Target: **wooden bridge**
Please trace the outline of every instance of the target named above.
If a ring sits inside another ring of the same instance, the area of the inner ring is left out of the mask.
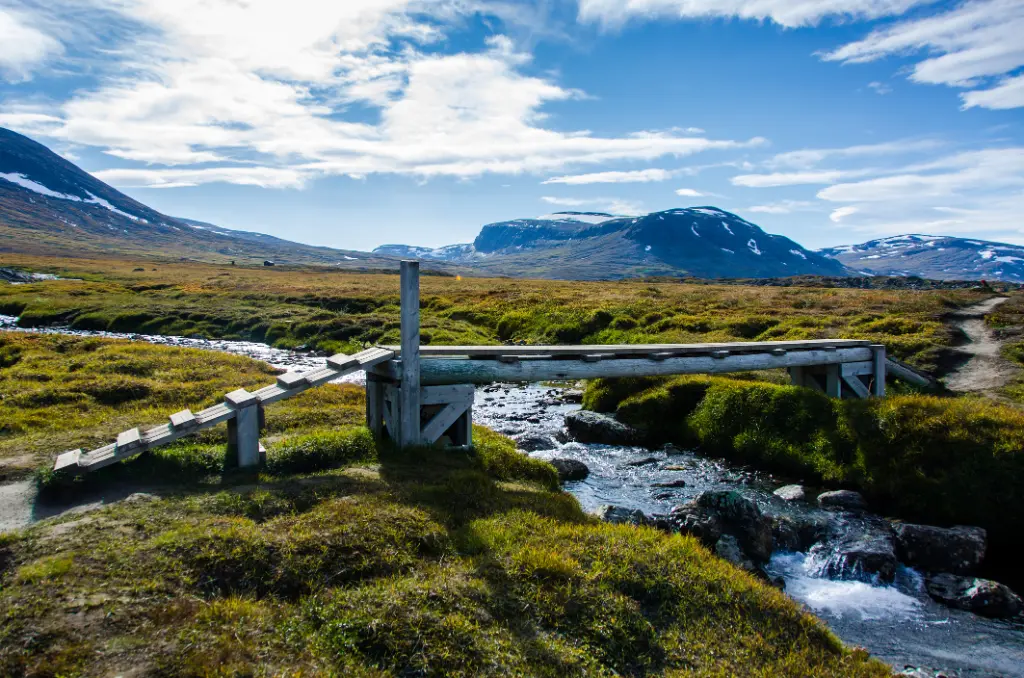
[[[328,358],[325,367],[305,373],[290,372],[278,377],[276,383],[250,393],[242,388],[226,395],[224,402],[196,413],[186,410],[171,415],[168,423],[142,432],[137,428],[121,433],[115,442],[87,453],[77,448],[57,457],[54,471],[80,473],[96,470],[222,423],[228,423],[229,448],[241,467],[259,466],[264,451],[258,440],[265,416],[263,407],[358,371],[367,372],[367,425],[376,436],[386,436],[402,447],[434,444],[443,438],[452,446],[472,445],[472,408],[476,384],[570,380],[595,378],[724,373],[786,368],[794,384],[817,389],[834,398],[884,396],[887,373],[923,386],[930,380],[904,365],[886,358],[885,346],[858,340],[826,340],[716,343],[676,345],[490,346],[420,346],[418,262],[401,262],[401,346],[374,347],[352,356],[341,354]]]

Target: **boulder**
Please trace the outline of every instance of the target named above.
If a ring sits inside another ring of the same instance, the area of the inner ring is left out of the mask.
[[[717,556],[739,567],[748,571],[755,571],[755,566],[745,555],[738,541],[734,536],[726,534],[721,536],[716,543],[714,549]]]
[[[657,457],[650,456],[646,457],[640,457],[628,460],[622,465],[628,467],[636,467],[645,466],[658,463],[659,459]]]
[[[589,474],[589,469],[584,463],[577,460],[564,458],[549,459],[549,463],[557,470],[560,482],[584,480]]]
[[[962,526],[946,528],[912,524],[896,524],[894,528],[899,558],[902,562],[928,571],[958,574],[970,574],[982,563],[986,548],[986,532],[983,528]]]
[[[551,450],[558,447],[557,442],[552,438],[548,436],[527,434],[516,438],[516,445],[518,449],[527,452],[533,452],[543,450]]]
[[[891,532],[881,529],[866,529],[857,531],[852,530],[831,541],[814,546],[810,551],[811,555],[819,564],[819,570],[829,578],[840,579],[873,580],[877,577],[880,581],[889,582],[893,581],[899,563],[895,551],[895,544]]]
[[[948,606],[969,611],[979,615],[995,618],[1008,618],[1020,614],[1024,607],[1020,598],[1006,586],[990,580],[968,577],[964,577],[949,573],[942,573],[928,578],[926,582],[926,590],[932,598]]]
[[[796,524],[791,520],[787,518],[778,518],[773,521],[772,533],[774,550],[792,552],[796,552],[801,551],[803,546],[800,534]]]
[[[637,509],[630,509],[623,507],[608,505],[600,508],[597,513],[600,518],[606,522],[614,524],[630,524],[640,526],[645,525],[649,525],[653,522],[643,512]]]
[[[785,501],[801,501],[805,499],[806,494],[802,485],[796,484],[791,484],[776,489],[773,494],[781,499]]]
[[[686,487],[687,483],[684,479],[678,479],[665,482],[654,483],[653,487],[666,488],[681,488]]]
[[[560,396],[562,401],[566,403],[575,404],[582,403],[584,394],[583,390],[575,389],[571,389],[562,392]]]
[[[819,505],[825,508],[833,508],[849,510],[863,510],[866,506],[863,496],[857,492],[849,490],[838,490],[818,494],[817,501]]]
[[[608,415],[582,410],[568,414],[565,418],[565,426],[571,436],[579,442],[615,445],[630,445],[637,444],[640,439],[638,431]]]
[[[680,531],[696,536],[709,546],[714,546],[724,533],[734,536],[746,557],[756,563],[764,563],[770,558],[772,547],[772,523],[760,510],[755,502],[735,491],[706,491],[699,494],[693,501],[673,509],[672,515]]]

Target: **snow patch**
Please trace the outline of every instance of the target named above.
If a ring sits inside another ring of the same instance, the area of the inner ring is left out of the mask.
[[[732,254],[736,253],[732,250],[727,248],[722,248],[721,247],[722,251]]]
[[[645,248],[646,253],[647,252],[649,252],[652,250],[652,246],[651,245],[647,245]]]
[[[77,196],[56,192],[41,184],[32,180],[27,175],[16,173],[0,173],[0,178],[15,184],[21,187],[42,195],[49,197],[79,202],[83,202],[81,198]]]
[[[806,260],[807,258],[805,254],[799,250],[793,249],[794,250],[790,250],[790,253]]]
[[[754,239],[750,239],[747,244],[747,247],[756,255],[760,255],[763,253],[759,249],[755,240]]]
[[[693,234],[697,237],[701,237],[700,233],[697,230],[695,225],[691,225],[691,230]]]
[[[724,229],[731,235],[735,235],[728,224],[724,221],[722,221],[721,224]]]
[[[995,256],[995,252],[990,249],[988,250],[983,250],[978,252],[978,255],[983,259],[987,260],[991,259]]]

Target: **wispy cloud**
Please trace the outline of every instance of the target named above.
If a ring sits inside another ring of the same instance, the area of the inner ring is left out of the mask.
[[[829,169],[795,172],[779,172],[767,174],[760,174],[738,175],[730,179],[731,183],[736,186],[759,188],[770,188],[788,186],[814,184],[829,184],[851,176],[856,176],[859,172],[862,176],[864,172]]]
[[[580,210],[584,209],[617,215],[632,215],[644,213],[643,203],[617,198],[583,198],[544,196],[540,199],[548,204]]]
[[[804,149],[777,154],[765,164],[772,168],[793,167],[791,168],[810,169],[829,158],[840,158],[844,159],[879,156],[901,155],[934,150],[943,146],[942,142],[934,139],[903,139],[872,144],[863,144],[844,147]]]
[[[748,211],[756,213],[777,214],[788,214],[799,211],[805,211],[812,208],[816,204],[810,201],[796,200],[782,200],[780,201],[749,207]]]
[[[830,215],[830,220],[835,223],[841,222],[845,217],[850,216],[859,211],[858,207],[850,206],[846,206],[835,209]]]
[[[60,55],[64,49],[61,42],[34,25],[31,15],[0,7],[0,79],[16,82],[24,81],[30,79],[35,71],[53,57]]]
[[[981,89],[990,79],[1011,75],[1024,64],[1024,4],[1018,0],[971,0],[946,11],[928,16],[902,20],[873,32],[863,39],[845,45],[823,55],[823,59],[848,63],[861,63],[923,51],[927,56],[913,65],[909,77],[917,83],[938,84],[975,89],[962,95],[965,106],[979,106],[995,108],[1010,108],[1020,105],[1021,95],[1012,77],[1005,77],[992,89]]]
[[[872,90],[877,94],[884,95],[892,92],[892,87],[888,84],[877,81],[874,81],[867,84],[868,88]]]
[[[679,172],[662,169],[651,168],[642,170],[626,171],[610,171],[577,175],[569,175],[549,178],[541,184],[557,184],[578,185],[612,183],[638,183],[659,182],[667,180],[675,176]]]
[[[675,195],[682,197],[701,197],[706,194],[691,188],[680,188],[675,191]]]

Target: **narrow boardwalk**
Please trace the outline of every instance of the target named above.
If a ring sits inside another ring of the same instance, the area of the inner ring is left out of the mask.
[[[985,316],[992,312],[1001,304],[1007,301],[1007,297],[996,297],[965,308],[956,317],[955,326],[963,331],[971,342],[958,350],[971,356],[966,362],[948,375],[944,380],[945,385],[952,391],[968,393],[983,393],[993,396],[995,391],[1007,385],[1021,373],[1020,368],[1000,355],[1002,344],[985,324]]]

